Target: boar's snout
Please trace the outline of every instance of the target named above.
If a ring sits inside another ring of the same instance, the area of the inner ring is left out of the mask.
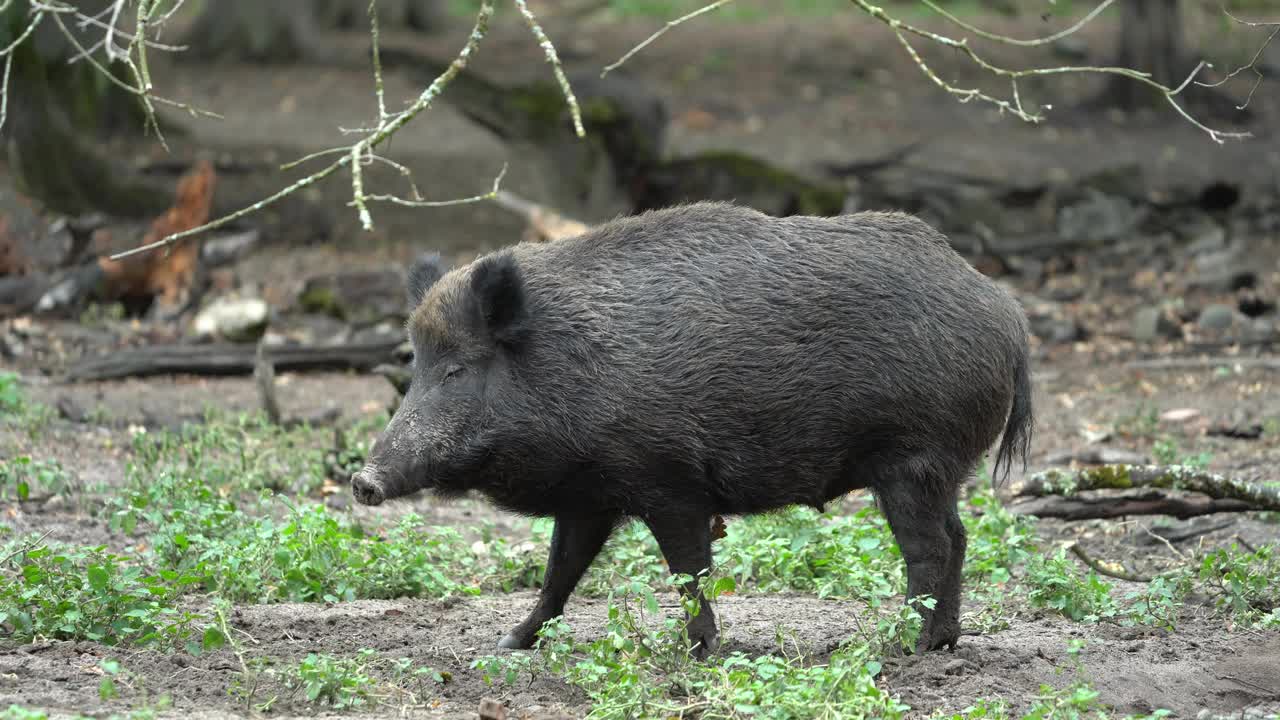
[[[362,504],[372,506],[380,505],[386,498],[386,490],[380,474],[374,466],[366,466],[352,476],[351,484],[355,500]]]

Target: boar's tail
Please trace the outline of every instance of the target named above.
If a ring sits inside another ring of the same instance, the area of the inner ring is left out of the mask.
[[[1032,389],[1029,363],[1025,354],[1018,361],[1014,375],[1014,394],[1004,432],[997,452],[991,479],[998,484],[1006,479],[1015,458],[1020,458],[1025,471],[1027,465],[1033,426]]]

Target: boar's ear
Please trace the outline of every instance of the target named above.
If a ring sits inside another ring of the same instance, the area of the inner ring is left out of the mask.
[[[420,304],[428,291],[446,272],[444,262],[439,253],[433,252],[420,254],[409,268],[407,282],[408,298],[411,308],[415,307]]]
[[[488,255],[476,261],[471,274],[471,286],[486,327],[498,342],[510,345],[516,344],[522,335],[526,313],[525,289],[522,274],[515,258],[510,251]]]

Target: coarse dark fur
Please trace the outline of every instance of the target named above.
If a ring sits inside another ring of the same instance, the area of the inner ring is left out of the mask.
[[[576,238],[547,243],[524,243],[487,255],[411,292],[423,299],[408,323],[417,358],[413,385],[353,485],[358,500],[372,504],[428,487],[447,494],[475,490],[512,512],[556,518],[546,581],[534,612],[500,644],[528,648],[542,622],[561,613],[566,599],[618,521],[641,518],[651,528],[673,572],[695,575],[709,567],[712,515],[755,513],[795,504],[819,506],[857,488],[872,488],[908,564],[908,597],[931,594],[938,602],[925,616],[919,649],[953,646],[959,634],[959,597],[966,535],[956,510],[958,489],[1000,434],[997,473],[1027,454],[1032,419],[1026,321],[1017,301],[957,255],[938,231],[906,214],[870,212],[827,218],[775,218],[728,203],[697,203],[616,220]],[[709,607],[690,621],[688,632],[700,655],[714,649],[717,629]]]

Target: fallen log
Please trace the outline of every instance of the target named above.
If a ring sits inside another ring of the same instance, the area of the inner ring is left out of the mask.
[[[1016,496],[1033,497],[1064,496],[1072,502],[1043,502],[1039,508],[1045,512],[1068,513],[1075,519],[1086,517],[1114,517],[1125,514],[1167,514],[1183,517],[1219,512],[1258,510],[1280,511],[1280,490],[1186,466],[1129,465],[1114,464],[1072,470],[1052,469],[1036,473],[1013,490]],[[1097,499],[1080,497],[1076,493],[1099,490],[1131,490],[1136,488],[1193,492],[1208,496],[1208,501],[1160,493],[1138,497],[1108,497]],[[1115,506],[1109,510],[1104,505]]]
[[[69,368],[63,380],[69,382],[79,382],[170,374],[186,374],[220,376],[253,374],[256,362],[256,346],[251,344],[209,344],[164,346],[112,352],[102,357],[84,359]],[[402,340],[390,340],[378,342],[315,346],[279,346],[266,349],[266,355],[276,371],[289,372],[355,370],[365,372],[380,364],[394,360]]]
[[[1169,371],[1207,369],[1219,367],[1238,367],[1242,369],[1259,369],[1273,371],[1280,371],[1280,359],[1265,357],[1224,357],[1192,358],[1172,358],[1132,361],[1125,364],[1125,368],[1130,370]]]
[[[1013,513],[1075,521],[1093,519],[1110,519],[1138,515],[1166,515],[1180,519],[1225,512],[1245,512],[1260,509],[1250,503],[1233,499],[1219,499],[1195,496],[1175,496],[1158,491],[1150,491],[1134,496],[1099,495],[1095,496],[1047,496],[1013,504],[1008,507]]]

